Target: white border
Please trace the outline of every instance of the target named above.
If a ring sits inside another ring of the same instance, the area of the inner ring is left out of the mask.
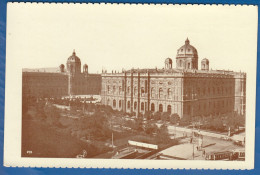
[[[86,159],[52,158],[21,158],[21,99],[22,77],[21,64],[22,60],[10,56],[13,51],[12,47],[9,43],[9,36],[7,33],[6,72],[5,101],[5,120],[4,143],[4,166],[33,167],[48,167],[87,168],[129,168],[168,169],[244,169],[254,169],[254,155],[255,123],[255,109],[256,87],[256,67],[251,67],[249,72],[247,72],[247,87],[246,108],[247,113],[246,126],[246,161],[228,161],[230,162],[222,161],[180,160],[133,160],[111,159]],[[25,5],[24,3],[8,3],[7,8],[7,32],[8,34],[9,25],[8,16],[10,15],[9,10],[15,5]],[[132,5],[126,4],[108,4],[106,5],[129,6],[130,9]],[[42,5],[42,3],[27,3],[26,5]],[[255,58],[251,60],[255,66],[256,64],[256,52],[255,54]],[[91,4],[98,6],[103,6],[106,4]],[[251,6],[253,10],[257,10],[257,6]],[[65,4],[68,5],[83,5],[81,4]],[[191,5],[195,8],[200,5]],[[228,7],[236,8],[237,7],[232,5]],[[141,6],[148,6],[146,3]],[[153,4],[149,6],[157,6]],[[257,48],[255,42],[255,48]]]

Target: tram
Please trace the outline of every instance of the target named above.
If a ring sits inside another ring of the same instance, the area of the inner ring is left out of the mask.
[[[208,160],[231,160],[233,155],[233,152],[229,151],[225,151],[223,152],[214,152],[206,153],[205,159]]]
[[[227,151],[219,152],[214,152],[206,153],[205,158],[207,160],[245,160],[245,150],[240,150],[236,149],[238,150]]]

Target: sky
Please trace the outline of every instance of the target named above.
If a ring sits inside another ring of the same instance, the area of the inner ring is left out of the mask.
[[[197,49],[199,58],[199,69],[202,58],[208,58],[210,62],[210,68],[215,69],[223,69],[247,72],[248,66],[255,66],[257,44],[257,8],[253,6],[232,6],[214,5],[210,6],[198,5],[152,5],[84,4],[38,4],[34,3],[26,4],[21,3],[9,5],[7,11],[7,56],[16,60],[20,64],[22,68],[32,68],[57,67],[61,64],[66,64],[67,59],[75,49],[77,55],[81,60],[81,64],[88,64],[89,68],[89,72],[95,73],[100,72],[105,69],[109,72],[113,70],[121,71],[122,69],[141,68],[160,68],[164,67],[164,60],[169,57],[173,59],[173,67],[176,67],[175,60],[177,51],[184,43],[188,36],[191,44]]]

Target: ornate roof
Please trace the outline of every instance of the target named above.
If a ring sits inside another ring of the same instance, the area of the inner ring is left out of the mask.
[[[204,60],[203,58],[201,62],[208,62],[210,61],[206,58],[204,58]]]
[[[184,45],[178,49],[177,53],[177,57],[181,57],[192,56],[196,56],[198,55],[197,52],[196,48],[191,45],[190,46],[190,42],[188,38],[187,38],[185,42],[185,45]]]
[[[80,58],[76,56],[75,49],[72,54],[67,60],[67,62],[76,62],[74,63],[78,62],[81,63]]]
[[[165,61],[165,63],[172,63],[172,59],[170,58],[166,58]]]

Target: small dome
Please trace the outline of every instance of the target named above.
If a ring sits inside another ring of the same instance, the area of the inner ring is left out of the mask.
[[[64,64],[62,64],[58,67],[60,68],[60,72],[64,72],[64,68],[65,68]]]
[[[204,60],[203,58],[201,62],[205,62],[209,63],[209,60],[206,58],[204,58]]]
[[[170,58],[166,58],[165,61],[165,63],[169,63],[172,64],[172,59]]]
[[[75,50],[74,50],[72,55],[67,59],[67,62],[76,62],[74,63],[79,62],[80,63],[81,62],[79,57],[76,56]]]
[[[84,63],[83,68],[88,68],[88,66],[89,65],[85,64]]]
[[[198,55],[197,52],[196,48],[191,45],[190,44],[190,40],[189,42],[188,37],[185,42],[185,45],[184,45],[178,49],[177,53],[177,57],[181,57],[192,56],[196,56]]]

